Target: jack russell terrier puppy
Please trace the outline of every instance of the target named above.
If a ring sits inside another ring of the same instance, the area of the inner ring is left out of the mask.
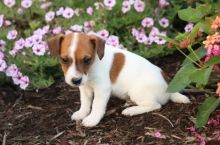
[[[66,35],[59,34],[50,40],[48,43],[51,55],[55,56],[59,56],[61,65],[65,76],[65,81],[71,86],[78,86],[80,91],[80,96],[81,106],[79,110],[74,113],[71,117],[72,120],[82,120],[82,124],[87,127],[96,126],[103,117],[106,111],[106,107],[111,94],[115,95],[122,99],[129,99],[137,105],[126,108],[122,112],[123,115],[130,116],[141,114],[158,109],[170,100],[179,103],[190,103],[189,99],[185,96],[179,93],[166,93],[167,86],[168,86],[163,76],[162,70],[148,61],[148,60],[128,51],[104,44],[106,42],[97,36],[78,32],[74,32]]]

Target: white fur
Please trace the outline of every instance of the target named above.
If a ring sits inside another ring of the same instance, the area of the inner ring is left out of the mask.
[[[105,113],[108,100],[112,94],[122,99],[126,99],[130,98],[137,106],[129,107],[122,111],[122,114],[130,116],[136,115],[152,111],[161,108],[161,106],[168,102],[169,98],[170,99],[175,102],[182,103],[190,103],[189,99],[185,96],[179,93],[173,93],[171,94],[166,92],[167,84],[164,79],[161,73],[161,69],[151,63],[147,60],[133,53],[107,45],[105,47],[105,54],[101,61],[96,55],[95,61],[88,72],[88,76],[84,79],[84,83],[80,86],[81,106],[79,110],[73,114],[71,118],[74,120],[79,120],[83,119],[82,123],[84,126],[91,127],[97,125],[103,117]],[[115,53],[123,53],[125,57],[125,63],[115,83],[112,85],[109,75]],[[75,67],[71,66],[68,71],[69,74],[65,76],[68,84],[70,74],[75,73]]]

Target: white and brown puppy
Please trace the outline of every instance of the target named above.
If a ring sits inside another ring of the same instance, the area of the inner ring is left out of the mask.
[[[161,69],[151,63],[147,60],[131,52],[107,45],[105,43],[102,39],[94,35],[90,35],[82,33],[75,32],[66,35],[60,34],[50,40],[48,44],[52,55],[59,56],[61,65],[65,76],[65,81],[72,86],[78,86],[80,90],[80,95],[81,105],[80,109],[73,114],[71,118],[74,120],[83,120],[82,123],[84,126],[91,127],[97,125],[103,117],[105,113],[108,100],[112,94],[122,99],[130,99],[137,105],[135,106],[129,107],[123,110],[121,114],[130,116],[137,115],[159,109],[170,99],[174,102],[183,103],[190,103],[189,99],[185,96],[179,93],[166,93],[167,84],[163,77]]]

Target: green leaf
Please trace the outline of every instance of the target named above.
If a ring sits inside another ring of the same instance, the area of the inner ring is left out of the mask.
[[[186,8],[188,9],[183,9],[178,11],[178,14],[179,18],[185,21],[192,22],[196,23],[196,22],[200,21],[203,16],[200,12],[195,9],[194,9],[190,7]]]
[[[209,5],[206,4],[202,4],[204,5],[198,5],[200,6],[196,7],[196,10],[200,12],[202,16],[204,16],[210,13],[211,11],[211,7],[212,9],[211,5],[207,4]]]
[[[179,10],[178,13],[179,18],[185,21],[192,22],[199,22],[204,16],[208,15],[211,11],[211,5],[207,5],[203,4],[204,5],[200,5],[196,7],[196,9],[189,7],[187,9]]]
[[[197,69],[190,75],[191,82],[192,81],[194,82],[197,83],[198,86],[202,85],[206,85],[209,79],[213,66],[211,66],[207,68]]]
[[[171,93],[178,92],[185,88],[185,87],[191,83],[191,81],[189,77],[195,70],[195,67],[191,64],[187,64],[183,66],[177,73],[173,79],[170,83],[167,89],[167,92]]]
[[[220,62],[220,56],[215,56],[213,57],[212,57],[205,63],[204,67],[210,66],[215,64],[219,64]]]
[[[201,47],[193,51],[195,52],[195,53],[198,57],[200,59],[205,56],[206,52],[207,51],[203,48],[205,47]],[[197,59],[195,55],[191,52],[188,56],[192,59],[192,60],[197,61]],[[184,60],[182,66],[188,64],[188,63],[192,63],[191,60],[187,59],[189,58],[184,58],[186,59]]]
[[[210,34],[212,32],[211,29],[211,24],[212,20],[210,18],[206,18],[206,19],[199,22],[198,24],[202,30],[204,30],[205,33]]]
[[[29,22],[29,26],[30,26],[32,30],[34,30],[40,26],[41,24],[41,22],[39,21],[34,20],[34,21]]]
[[[219,99],[215,97],[210,97],[206,99],[203,103],[198,109],[198,112],[196,118],[196,128],[198,128],[204,126],[207,122],[210,115],[219,105],[220,101],[220,99]]]

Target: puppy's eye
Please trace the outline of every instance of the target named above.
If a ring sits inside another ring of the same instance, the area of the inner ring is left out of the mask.
[[[61,63],[66,64],[70,63],[69,62],[69,59],[67,58],[60,58],[61,62]]]
[[[86,64],[90,64],[92,59],[90,57],[86,57],[83,59],[83,63]]]

